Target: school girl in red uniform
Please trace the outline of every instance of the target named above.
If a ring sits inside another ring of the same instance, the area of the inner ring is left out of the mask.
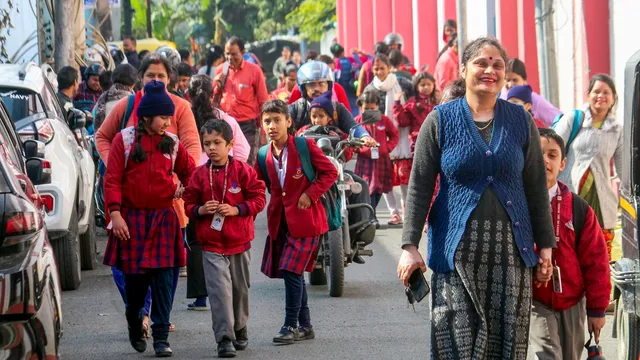
[[[400,101],[396,101],[393,108],[394,115],[400,126],[410,126],[411,130],[409,136],[411,143],[411,152],[413,153],[420,128],[425,120],[428,114],[433,110],[437,103],[435,87],[435,79],[429,72],[420,72],[413,77],[413,87],[415,96],[411,97],[403,106]]]
[[[178,217],[173,207],[173,202],[177,187],[173,180],[174,172],[182,183],[188,183],[190,175],[195,170],[195,164],[176,135],[166,132],[175,111],[175,105],[167,93],[164,83],[153,80],[145,85],[144,94],[137,108],[138,123],[136,127],[127,127],[117,134],[112,143],[104,185],[105,202],[110,213],[112,226],[105,253],[104,264],[116,267],[124,273],[127,303],[126,316],[129,328],[129,341],[136,351],[145,352],[147,345],[143,332],[141,313],[149,285],[152,290],[152,332],[156,356],[164,357],[173,355],[168,340],[173,294],[172,286],[175,268],[186,265],[183,239]]]
[[[304,277],[304,272],[313,270],[319,242],[319,236],[329,231],[326,214],[320,198],[338,178],[337,170],[311,139],[306,140],[312,165],[316,173],[316,180],[311,184],[303,172],[300,156],[294,140],[292,122],[287,105],[282,100],[270,100],[265,103],[261,111],[262,128],[271,139],[266,156],[266,174],[261,173],[259,160],[255,167],[260,179],[268,179],[271,197],[267,210],[268,228],[269,235],[266,241],[261,270],[266,275],[271,278],[284,278],[285,288],[285,321],[279,332],[272,340],[276,343],[290,344],[297,340],[313,339],[315,335],[311,322]]]
[[[364,125],[365,129],[369,132],[378,143],[378,147],[372,148],[364,147],[358,150],[358,156],[354,172],[365,180],[369,185],[369,190],[372,206],[375,210],[383,194],[393,190],[393,169],[390,154],[397,145],[399,140],[399,134],[398,130],[391,119],[380,113],[379,104],[381,100],[377,92],[373,91],[365,91],[358,100],[357,103],[360,108],[360,114],[354,120],[361,124],[368,116],[372,116],[376,112],[381,115],[380,121],[376,123]],[[376,227],[380,227],[376,216],[375,222]]]
[[[206,288],[209,299],[214,333],[217,344],[218,357],[225,358],[234,357],[237,350],[243,350],[248,346],[247,325],[249,314],[249,273],[251,241],[254,237],[254,218],[266,205],[265,185],[263,181],[258,180],[255,170],[249,165],[228,155],[234,145],[232,128],[225,120],[208,120],[200,130],[203,148],[208,158],[207,162],[196,169],[183,196],[185,203],[185,212],[195,223],[195,232],[203,250],[203,263]]]

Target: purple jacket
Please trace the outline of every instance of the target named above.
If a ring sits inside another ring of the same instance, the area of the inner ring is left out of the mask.
[[[563,113],[543,97],[536,92],[532,92],[532,104],[531,111],[535,119],[541,120],[549,127],[551,127],[556,116]],[[507,100],[507,95],[508,91],[505,86],[502,91],[500,95],[501,99]]]

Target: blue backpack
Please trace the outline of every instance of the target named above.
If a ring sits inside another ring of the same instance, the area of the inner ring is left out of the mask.
[[[316,178],[316,173],[313,167],[307,141],[302,137],[295,137],[294,139],[297,150],[299,154],[303,173],[310,183],[314,182]],[[334,193],[338,194],[335,199],[328,200],[327,194],[323,195],[323,203],[327,216],[329,230],[336,230],[342,226],[342,218],[339,205],[340,203],[340,193],[336,191]],[[266,158],[270,144],[268,144],[261,147],[258,152],[257,161],[265,182],[267,191],[271,194],[270,187],[270,181],[267,170],[266,162]],[[332,186],[336,186],[334,183]]]
[[[565,145],[567,153],[571,144],[575,139],[584,122],[584,113],[582,110],[574,109],[574,116],[572,128],[570,135]],[[553,119],[552,129],[556,129],[557,125],[564,114],[559,114]]]
[[[342,86],[346,91],[355,91],[355,82],[357,78],[356,70],[350,60],[346,57],[339,58],[340,70],[335,70],[335,76],[336,82]]]

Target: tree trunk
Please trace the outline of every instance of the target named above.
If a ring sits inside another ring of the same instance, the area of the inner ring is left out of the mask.
[[[147,37],[152,39],[153,35],[152,30],[151,11],[151,2],[150,0],[146,0],[146,19],[147,33]]]
[[[132,35],[132,22],[133,12],[131,4],[131,0],[122,0],[122,8],[123,14],[122,12],[123,20],[123,37],[128,35]]]
[[[55,14],[54,25],[55,43],[54,60],[54,67],[56,72],[64,66],[71,66],[75,65],[74,56],[75,46],[73,30],[68,25],[74,23],[75,17],[75,0],[57,0],[53,2],[55,7],[54,14]]]
[[[101,34],[105,39],[107,41],[113,41],[112,21],[111,16],[111,11],[108,0],[95,0],[95,10],[94,15],[96,19],[96,23]]]

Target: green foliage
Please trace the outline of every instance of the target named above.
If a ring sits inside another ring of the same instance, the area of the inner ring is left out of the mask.
[[[286,16],[287,26],[298,28],[300,36],[311,41],[319,41],[327,30],[331,29],[336,19],[336,0],[304,0],[298,7]]]
[[[300,5],[301,0],[273,0],[269,1],[261,0],[246,0],[247,4],[257,9],[257,15],[254,21],[254,35],[257,40],[267,39],[276,34],[286,32],[288,28],[286,21],[286,16]]]
[[[4,59],[8,59],[8,55],[5,46],[7,38],[10,34],[10,30],[14,27],[11,21],[10,14],[14,7],[12,0],[7,0],[7,8],[0,8],[0,58]]]

